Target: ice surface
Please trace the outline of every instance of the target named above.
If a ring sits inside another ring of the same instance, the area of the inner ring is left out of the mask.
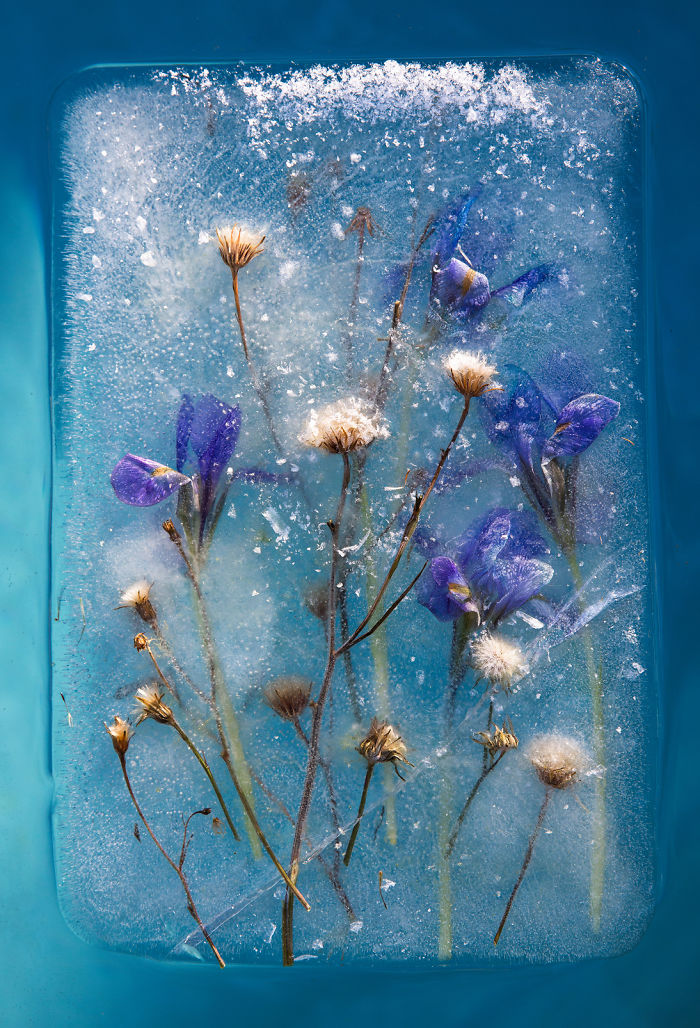
[[[484,350],[500,371],[518,365],[550,394],[600,393],[621,403],[619,415],[578,459],[578,579],[542,523],[553,577],[543,591],[550,601],[509,616],[500,628],[525,651],[529,670],[509,695],[495,692],[494,718],[510,718],[521,744],[482,782],[446,866],[441,848],[482,768],[483,750],[471,737],[488,726],[484,684],[468,669],[448,723],[445,708],[453,629],[409,595],[375,636],[352,649],[357,701],[339,659],[322,725],[322,753],[331,768],[342,834],[335,831],[323,773],[317,777],[298,883],[313,909],[294,908],[297,960],[476,964],[569,960],[621,952],[640,936],[653,906],[655,693],[646,476],[640,100],[625,71],[590,60],[460,64],[98,71],[75,80],[56,115],[53,638],[56,870],[62,908],[79,934],[135,953],[210,959],[211,953],[188,913],[180,884],[137,821],[103,722],[132,711],[135,688],[154,678],[151,662],[131,644],[143,625],[132,610],[116,610],[123,589],[144,579],[177,662],[201,691],[209,688],[190,588],[175,548],[159,526],[176,512],[176,496],[143,510],[119,502],[110,485],[111,470],[127,452],[175,465],[175,423],[182,394],[212,394],[241,408],[242,422],[232,470],[260,468],[279,477],[240,476],[232,482],[201,577],[225,680],[239,722],[258,815],[282,863],[288,863],[306,764],[306,746],[263,700],[263,687],[279,675],[305,675],[318,693],[326,661],[325,629],[307,608],[308,593],[328,579],[331,548],[326,521],[336,513],[343,460],[302,447],[298,439],[310,410],[349,394],[374,397],[411,246],[428,222],[469,192],[475,199],[458,242],[494,292],[544,263],[551,271],[530,295],[524,282],[467,321],[444,323],[428,314],[434,234],[418,254],[393,352],[385,412],[391,435],[365,451],[369,523],[351,486],[344,581],[350,627],[358,624],[393,558],[416,489],[424,490],[463,407],[440,362],[452,345]],[[206,753],[243,837],[239,844],[198,816],[185,866],[198,907],[226,961],[280,962],[283,886],[270,862],[252,850],[242,812],[219,754],[214,720],[155,643],[154,651],[187,700],[178,715]],[[421,567],[491,508],[530,509],[521,478],[488,435],[482,397],[473,407],[386,600],[393,600]],[[205,776],[173,730],[150,720],[139,727],[126,757],[134,789],[157,834],[172,853],[180,849],[183,816],[205,806],[222,816]],[[552,731],[576,738],[592,759],[575,788],[554,793],[530,865],[497,948],[493,941],[545,793],[526,756],[531,738]],[[376,767],[352,862],[338,872],[353,909],[350,918],[326,872],[345,851],[367,767],[356,748],[375,714],[394,723],[409,746],[405,784],[388,764]],[[229,275],[217,252],[216,229],[238,223],[265,237],[265,252],[239,273],[249,348],[281,443],[277,451],[243,356]],[[590,693],[591,670],[602,668],[603,761],[598,760]],[[605,857],[600,925],[591,914],[591,867]],[[358,234],[346,228],[363,206],[372,213],[358,266]]]

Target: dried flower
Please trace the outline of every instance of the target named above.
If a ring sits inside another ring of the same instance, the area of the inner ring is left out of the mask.
[[[180,535],[175,526],[172,519],[166,519],[162,524],[162,528],[168,535],[172,541],[176,542],[180,539]]]
[[[134,646],[137,651],[140,652],[149,648],[149,641],[144,633],[138,633],[134,638]]]
[[[221,257],[224,262],[231,270],[234,276],[257,256],[263,252],[263,244],[265,236],[259,236],[242,227],[235,225],[231,228],[216,229],[216,233]]]
[[[457,390],[467,399],[480,396],[489,388],[492,379],[497,371],[496,367],[488,364],[484,354],[471,351],[464,351],[456,349],[444,358],[443,367],[452,380]]]
[[[473,740],[483,746],[492,756],[498,753],[510,749],[514,749],[518,747],[519,741],[517,737],[514,733],[512,724],[509,719],[505,719],[500,729],[497,725],[493,725],[490,731],[481,731],[475,734]]]
[[[173,712],[169,706],[163,702],[164,692],[156,682],[145,686],[140,687],[134,696],[140,707],[138,714],[138,723],[147,718],[151,718],[159,723],[172,725],[174,721]]]
[[[371,766],[380,763],[391,762],[396,769],[397,762],[413,766],[406,758],[407,748],[405,742],[393,726],[386,722],[374,718],[367,734],[357,747],[358,751],[367,761]]]
[[[541,782],[546,786],[561,790],[567,788],[575,783],[583,772],[590,764],[590,760],[583,748],[574,739],[556,734],[551,734],[535,738],[529,747],[528,756]]]
[[[350,452],[368,446],[377,439],[387,438],[390,434],[386,423],[371,405],[356,397],[348,397],[326,406],[319,410],[312,410],[305,428],[300,437],[300,441],[305,445],[318,448],[334,454]]]
[[[275,679],[268,684],[265,690],[265,700],[270,707],[282,720],[295,722],[308,706],[312,685],[311,681],[299,676],[284,676]]]
[[[224,835],[225,829],[222,820],[216,816],[212,818],[212,830],[214,834],[219,835]]]
[[[508,694],[514,682],[525,674],[527,667],[526,659],[519,647],[498,633],[484,633],[473,642],[471,648],[472,665],[481,677],[485,678]]]
[[[304,598],[304,603],[308,611],[315,617],[325,623],[328,617],[329,584],[326,580],[317,584],[312,585],[305,591]]]
[[[133,734],[133,729],[127,721],[117,715],[113,720],[113,724],[108,726],[105,721],[105,727],[112,739],[113,746],[118,755],[124,756],[128,749],[130,740]]]
[[[129,587],[121,594],[120,603],[117,609],[133,608],[142,620],[153,627],[158,623],[155,609],[150,599],[150,591],[153,585],[144,580],[135,583]]]

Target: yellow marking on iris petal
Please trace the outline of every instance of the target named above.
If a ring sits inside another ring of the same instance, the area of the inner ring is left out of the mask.
[[[461,296],[465,296],[471,288],[477,273],[473,268],[468,268],[465,274],[461,287]]]
[[[158,465],[151,473],[151,477],[158,477],[164,475],[168,473],[174,473],[173,469],[167,466],[163,465]]]
[[[557,435],[566,429],[571,426],[571,422],[566,422],[556,427],[553,435]]]
[[[448,586],[448,592],[452,595],[465,599],[470,599],[472,594],[470,588],[466,585],[462,585],[458,583],[450,583]]]

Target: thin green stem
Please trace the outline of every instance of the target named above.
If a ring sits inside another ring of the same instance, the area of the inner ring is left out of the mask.
[[[196,758],[203,769],[208,778],[217,798],[233,836],[236,841],[240,841],[240,837],[235,827],[227,806],[212,772],[203,754],[185,732],[177,720],[173,719],[172,725]]]
[[[343,860],[346,867],[349,865],[353,850],[359,831],[361,820],[363,816],[367,798],[370,783],[375,766],[374,763],[368,763],[356,819],[349,841]]]

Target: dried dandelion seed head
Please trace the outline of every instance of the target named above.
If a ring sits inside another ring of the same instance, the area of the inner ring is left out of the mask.
[[[150,591],[153,584],[143,580],[135,583],[128,587],[121,595],[118,609],[127,608],[133,608],[142,620],[153,626],[157,620],[155,609],[150,599]]]
[[[561,790],[573,785],[584,771],[590,766],[590,759],[584,750],[576,740],[556,734],[548,734],[534,739],[529,747],[528,756],[541,782],[546,786]]]
[[[105,728],[111,737],[114,749],[119,756],[124,756],[128,749],[130,740],[133,734],[133,729],[127,721],[117,715],[114,717],[112,725],[108,725],[105,721]]]
[[[406,758],[407,747],[403,739],[393,726],[388,723],[374,718],[367,734],[357,747],[359,753],[371,764],[391,762],[395,765],[399,762],[412,766]]]
[[[135,649],[139,652],[148,649],[149,645],[149,641],[144,633],[138,633],[134,638],[134,645]]]
[[[370,404],[357,397],[348,397],[311,412],[304,430],[299,438],[304,445],[317,448],[333,454],[348,453],[368,446],[377,439],[386,439],[390,434],[386,423]]]
[[[264,252],[263,244],[265,236],[260,236],[238,225],[228,228],[217,229],[216,234],[221,257],[224,262],[231,270],[234,276],[257,256]]]
[[[282,719],[288,721],[296,721],[308,706],[312,685],[311,681],[299,676],[284,676],[273,680],[267,686],[265,690],[265,699],[269,707]]]
[[[514,682],[524,675],[528,667],[524,655],[518,646],[498,633],[484,633],[473,642],[471,648],[471,663],[481,678],[485,678],[505,692],[509,692]]]
[[[467,399],[480,396],[490,387],[491,382],[497,371],[495,366],[488,364],[485,356],[481,352],[466,351],[455,349],[444,358],[443,367],[452,380],[457,390]]]
[[[505,719],[500,729],[497,725],[493,725],[490,731],[481,731],[475,734],[473,738],[475,742],[479,743],[492,755],[511,749],[517,748],[519,744],[519,740],[513,731],[513,726],[509,719]]]
[[[163,700],[164,692],[156,682],[145,686],[140,687],[135,694],[135,699],[139,705],[138,712],[138,723],[147,718],[151,718],[159,723],[172,725],[174,721],[173,711]]]

